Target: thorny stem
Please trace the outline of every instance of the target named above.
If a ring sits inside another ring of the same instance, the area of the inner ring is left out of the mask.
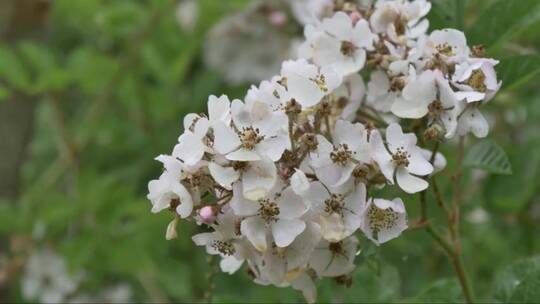
[[[467,303],[474,303],[474,298],[471,286],[462,260],[461,251],[459,231],[459,217],[461,198],[461,192],[459,188],[461,181],[461,165],[463,157],[464,142],[464,138],[460,137],[458,148],[456,170],[452,178],[453,184],[452,211],[448,210],[443,200],[434,178],[431,179],[437,202],[440,207],[444,210],[447,217],[448,229],[450,232],[450,240],[440,234],[429,221],[426,225],[426,230],[443,249],[447,254],[451,262],[462,289],[463,294]],[[422,206],[427,205],[425,192],[422,192],[420,197]],[[433,155],[431,160],[435,160]]]

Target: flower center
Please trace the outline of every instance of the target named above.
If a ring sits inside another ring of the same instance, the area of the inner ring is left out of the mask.
[[[345,249],[342,241],[338,241],[340,242],[330,243],[329,242],[328,248],[330,252],[332,252],[333,255],[344,255],[345,253]]]
[[[172,198],[169,204],[169,211],[174,212],[175,212],[177,207],[181,204],[181,202],[179,198],[174,198],[173,200]]]
[[[315,78],[311,78],[310,80],[314,81],[317,85],[321,91],[325,92],[325,93],[329,91],[328,87],[325,80],[325,76],[323,75],[319,75],[319,76]]]
[[[330,198],[329,198],[324,202],[325,206],[324,211],[328,213],[329,214],[336,213],[340,215],[341,216],[343,216],[343,211],[344,207],[343,196],[338,194],[332,194]]]
[[[259,216],[268,224],[268,223],[275,222],[277,221],[277,217],[280,213],[280,212],[279,208],[276,203],[266,199],[259,201],[260,205],[260,207],[258,211]]]
[[[406,84],[405,83],[405,79],[404,81],[403,77],[395,77],[391,79],[390,86],[390,90],[393,92],[398,92],[403,90]]]
[[[356,47],[354,44],[349,41],[342,41],[340,50],[343,55],[346,56],[353,56],[356,49]]]
[[[446,56],[451,56],[455,55],[453,52],[452,48],[449,44],[445,43],[436,46],[436,51],[437,49],[438,53]]]
[[[378,239],[378,233],[383,230],[388,230],[393,228],[395,224],[398,217],[397,213],[392,210],[392,208],[382,209],[377,208],[373,203],[369,208],[367,216],[370,221],[369,225],[373,233],[375,239]]]
[[[444,109],[441,101],[439,100],[434,100],[433,102],[428,105],[428,110],[430,114],[434,117],[438,117],[443,111]]]
[[[224,241],[217,240],[213,242],[211,246],[216,250],[222,254],[228,256],[234,255],[235,251],[235,249],[232,243]]]
[[[257,144],[261,142],[262,141],[264,137],[260,135],[259,134],[259,129],[258,129],[251,127],[247,127],[241,132],[240,136],[240,140],[243,148],[247,150],[253,150]]]
[[[404,166],[402,167],[407,167],[409,164],[409,159],[410,155],[403,147],[399,147],[393,155],[392,153],[392,160],[397,167]]]
[[[474,70],[471,75],[469,79],[465,82],[474,89],[479,92],[486,92],[487,88],[485,84],[486,75],[480,70]]]
[[[342,166],[345,166],[351,158],[353,153],[354,152],[350,151],[347,144],[341,144],[337,147],[334,147],[332,152],[330,153],[330,157],[333,162]]]

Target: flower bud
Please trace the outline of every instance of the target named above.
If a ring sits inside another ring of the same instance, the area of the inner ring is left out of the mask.
[[[166,230],[166,234],[165,236],[166,240],[170,240],[178,238],[177,237],[177,230],[176,230],[178,222],[179,217],[175,217],[168,225]]]
[[[271,24],[276,27],[280,27],[286,24],[287,22],[287,16],[284,12],[280,11],[275,11],[271,13],[269,17],[270,21]]]
[[[216,217],[216,213],[213,207],[209,206],[204,206],[206,207],[202,207],[199,211],[199,215],[201,219],[202,222],[206,224],[211,224],[215,221]]]

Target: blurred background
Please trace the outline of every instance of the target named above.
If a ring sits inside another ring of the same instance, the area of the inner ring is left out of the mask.
[[[166,302],[209,301],[209,290],[214,301],[277,302],[303,302],[302,295],[292,290],[253,285],[244,270],[232,276],[215,272],[215,263],[207,261],[206,253],[192,243],[191,237],[199,228],[192,223],[180,223],[178,240],[165,241],[165,230],[171,214],[152,214],[146,197],[148,181],[160,175],[161,166],[152,158],[171,151],[181,131],[181,120],[186,113],[205,111],[208,94],[228,94],[231,98],[242,98],[250,85],[279,72],[279,62],[288,57],[302,34],[302,23],[306,21],[297,7],[317,0],[284,0],[260,1],[238,0],[0,0],[0,302],[121,302],[138,301]],[[485,106],[492,127],[489,137],[506,151],[513,170],[513,175],[493,175],[477,169],[465,171],[462,238],[464,259],[478,299],[491,302],[540,301],[540,76],[540,0],[436,0],[429,16],[432,29],[453,27],[465,30],[470,45],[485,43],[489,56],[502,60],[497,70],[504,83],[498,97]],[[361,240],[362,249],[350,289],[327,279],[319,285],[319,300],[337,302],[462,301],[461,291],[445,256],[424,231],[412,231],[380,248]],[[418,214],[418,198],[411,196],[406,203],[411,219]],[[439,185],[450,196],[450,173],[443,173]],[[435,206],[429,212],[435,222],[444,220]],[[452,147],[444,151],[452,168]],[[478,141],[470,137],[468,147]]]

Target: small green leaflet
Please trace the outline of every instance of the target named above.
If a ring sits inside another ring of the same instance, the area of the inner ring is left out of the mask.
[[[465,167],[478,168],[494,174],[512,174],[511,164],[506,154],[502,148],[490,140],[482,140],[471,147],[464,158],[463,165]]]

